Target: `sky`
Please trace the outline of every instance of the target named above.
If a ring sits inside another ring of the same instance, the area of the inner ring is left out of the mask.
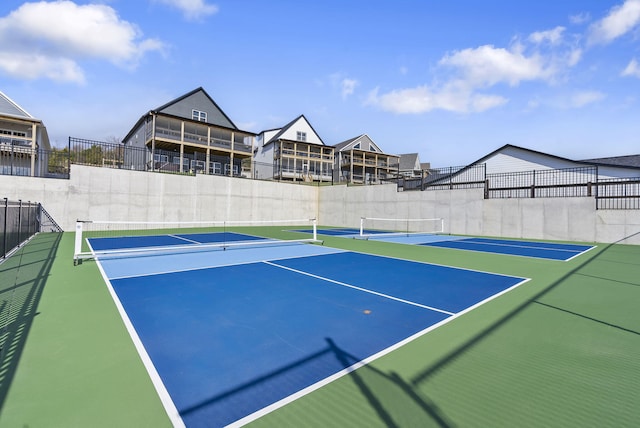
[[[433,167],[464,166],[508,144],[575,160],[640,154],[640,0],[565,0],[561,1],[365,0],[307,2],[298,0],[182,0],[24,1],[2,0],[0,7],[0,90],[46,126],[53,146],[63,147],[70,137],[107,141],[121,140],[143,114],[201,86],[240,130],[255,132],[279,128],[303,114],[327,146],[366,134],[385,152],[393,154],[416,153]]]

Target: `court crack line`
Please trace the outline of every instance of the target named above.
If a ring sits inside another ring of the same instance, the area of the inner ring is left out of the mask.
[[[328,278],[295,269],[268,261],[264,261],[262,262],[271,266],[283,269],[300,274],[332,283],[367,293],[390,299],[396,301],[418,307],[434,311],[452,316],[457,314],[455,313],[440,309],[403,299],[382,293],[349,284]]]

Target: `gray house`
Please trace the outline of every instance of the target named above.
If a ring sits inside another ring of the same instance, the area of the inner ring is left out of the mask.
[[[366,133],[357,137],[341,142],[335,146],[336,153],[335,170],[339,176],[339,181],[351,184],[377,184],[395,178],[398,173],[399,163],[400,156],[384,153],[380,148]]]
[[[177,173],[194,172],[209,174],[241,176],[252,176],[252,158],[255,134],[251,132],[240,130],[213,100],[202,87],[198,88],[144,114],[122,140],[126,148],[137,148],[141,150],[126,150],[125,167]]]

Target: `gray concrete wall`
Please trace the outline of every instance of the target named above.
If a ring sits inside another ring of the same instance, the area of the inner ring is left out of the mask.
[[[0,176],[0,197],[41,202],[59,224],[66,230],[73,230],[76,219],[149,221],[276,220],[318,218],[319,224],[329,226],[359,227],[361,217],[404,218],[445,218],[445,233],[469,235],[594,242],[618,242],[640,245],[640,210],[596,210],[594,198],[483,199],[483,189],[397,192],[396,185],[356,186],[311,186],[204,175],[184,176],[72,165],[71,180],[62,180],[25,177]]]
[[[230,221],[308,219],[317,216],[317,189],[305,186],[283,183],[276,183],[208,175],[185,176],[72,165],[70,180],[60,180],[25,177],[0,176],[0,196],[14,200],[21,199],[41,202],[45,208],[65,230],[74,230],[76,220],[155,221]]]
[[[325,225],[359,227],[360,217],[407,218],[429,218],[440,217],[445,219],[445,232],[454,234],[537,239],[611,243],[618,242],[640,245],[640,210],[596,210],[594,197],[572,198],[505,199],[484,199],[482,189],[397,192],[395,185],[353,187],[339,186],[319,188],[319,223]]]

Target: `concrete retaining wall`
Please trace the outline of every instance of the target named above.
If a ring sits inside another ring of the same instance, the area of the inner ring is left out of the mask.
[[[482,189],[398,192],[395,185],[361,186],[357,187],[337,186],[320,187],[204,175],[183,176],[72,165],[71,180],[61,180],[26,177],[0,176],[0,197],[41,202],[57,222],[66,230],[73,230],[76,219],[156,221],[267,220],[301,219],[317,217],[320,225],[358,227],[361,217],[406,218],[445,218],[445,233],[471,235],[594,242],[621,242],[640,245],[640,210],[596,210],[594,198],[484,199]]]

